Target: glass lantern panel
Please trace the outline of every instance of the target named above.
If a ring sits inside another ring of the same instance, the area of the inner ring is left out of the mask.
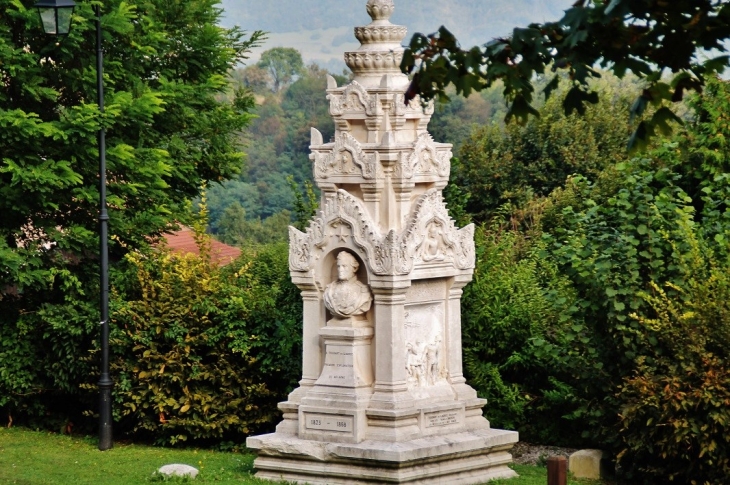
[[[57,35],[55,8],[40,8],[39,11],[45,34]]]
[[[73,12],[73,7],[67,7],[63,8],[58,8],[58,35],[67,35],[70,30],[71,20],[71,16]]]

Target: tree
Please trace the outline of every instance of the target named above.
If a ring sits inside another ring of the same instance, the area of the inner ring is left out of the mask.
[[[260,68],[266,69],[270,75],[273,83],[272,89],[276,94],[282,89],[290,84],[297,77],[302,75],[304,71],[304,66],[301,54],[295,48],[276,47],[262,53],[261,58],[257,64]]]
[[[312,125],[321,131],[325,140],[329,140],[334,134],[334,124],[329,112],[329,104],[326,97],[327,71],[315,64],[310,64],[295,81],[282,88],[280,92],[257,97],[256,118],[244,135],[247,151],[247,171],[237,179],[208,189],[208,206],[210,210],[210,225],[212,232],[222,238],[221,220],[227,208],[237,201],[245,211],[245,217],[253,224],[260,224],[264,234],[271,228],[278,228],[282,220],[281,211],[285,210],[298,214],[297,201],[291,194],[301,194],[299,189],[292,190],[285,181],[288,176],[293,176],[298,185],[313,180],[309,151]],[[348,81],[341,76],[333,75],[340,86]],[[240,212],[234,211],[228,217],[240,218]],[[243,239],[263,241],[259,236]],[[243,77],[253,68],[245,68]],[[282,235],[286,236],[285,226]]]
[[[555,189],[564,185],[568,176],[580,174],[594,181],[606,167],[627,159],[624,142],[630,131],[626,119],[620,115],[628,106],[627,91],[615,85],[616,78],[608,75],[606,81],[614,81],[600,89],[601,97],[599,104],[588,106],[584,116],[565,115],[556,96],[538,108],[539,118],[532,118],[523,125],[512,123],[505,126],[494,124],[474,129],[459,151],[460,167],[452,176],[452,182],[471,195],[466,207],[477,222],[484,222],[493,217],[504,204],[509,204],[511,209],[521,209],[535,197],[546,197]]]
[[[572,86],[563,98],[565,113],[584,112],[586,103],[596,103],[599,97],[588,81],[600,75],[594,68],[600,66],[621,77],[629,71],[646,80],[647,84],[630,109],[632,119],[643,116],[648,105],[654,106],[651,116],[639,121],[629,142],[630,147],[641,145],[657,131],[668,132],[671,121],[681,121],[668,106],[673,102],[680,101],[687,90],[702,91],[705,76],[720,72],[727,66],[730,58],[726,55],[704,60],[704,52],[713,50],[725,52],[724,41],[730,38],[730,3],[718,0],[676,0],[671,2],[652,0],[577,0],[557,22],[532,23],[525,28],[515,28],[511,37],[497,38],[481,46],[463,51],[453,35],[443,26],[432,35],[414,34],[401,64],[402,71],[414,75],[406,97],[408,101],[419,94],[424,100],[445,96],[445,88],[452,83],[458,92],[466,95],[490,86],[499,79],[504,83],[504,94],[511,105],[506,117],[524,120],[536,111],[532,105],[534,88],[531,82],[536,75],[544,75],[548,69],[568,71]],[[557,73],[542,91],[548,98],[557,86],[559,77]],[[674,75],[669,83],[662,76],[668,70]]]
[[[239,172],[243,164],[237,134],[249,123],[252,99],[240,90],[230,103],[217,100],[227,87],[227,73],[262,36],[258,31],[247,37],[241,30],[218,27],[221,11],[214,0],[191,0],[173,3],[162,0],[109,0],[102,7],[106,114],[100,115],[96,104],[94,1],[77,1],[71,33],[58,45],[44,34],[32,0],[0,0],[0,155],[0,299],[4,308],[0,319],[0,367],[11,369],[0,376],[0,406],[22,414],[45,416],[55,394],[78,396],[80,382],[88,381],[91,369],[88,357],[97,333],[98,257],[97,211],[98,203],[97,130],[102,123],[106,130],[111,272],[127,251],[147,244],[184,217],[191,198],[197,195],[203,181],[221,181]]]
[[[268,71],[257,65],[253,65],[242,68],[239,68],[233,71],[232,75],[234,82],[245,87],[250,89],[257,94],[260,93],[266,92],[270,83],[270,77]]]

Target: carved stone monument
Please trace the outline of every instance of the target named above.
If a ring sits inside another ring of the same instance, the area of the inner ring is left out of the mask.
[[[507,465],[513,461],[509,451],[518,439],[517,432],[492,429],[481,413],[485,403],[465,381],[462,372],[460,301],[463,287],[471,280],[474,266],[473,225],[458,229],[449,215],[441,194],[449,179],[451,145],[435,142],[426,130],[433,109],[423,110],[418,100],[406,106],[403,97],[409,81],[399,70],[406,28],[389,23],[394,7],[393,0],[368,0],[366,9],[373,22],[354,29],[361,48],[344,56],[355,75],[354,81],[341,88],[329,77],[327,93],[336,128],[334,139],[327,144],[318,130],[312,128],[311,155],[315,180],[322,193],[321,209],[304,233],[290,227],[290,273],[303,295],[303,375],[298,387],[278,406],[285,414],[275,433],[247,438],[247,446],[258,451],[256,477],[312,484],[408,483],[419,484],[473,484],[516,475]]]

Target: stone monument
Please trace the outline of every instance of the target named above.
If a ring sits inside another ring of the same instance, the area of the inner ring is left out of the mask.
[[[389,23],[393,0],[368,0],[366,8],[373,22],[354,29],[361,48],[344,56],[355,80],[340,88],[330,76],[327,93],[336,129],[333,141],[325,143],[320,132],[312,128],[310,149],[315,181],[321,190],[321,209],[304,233],[290,227],[290,272],[303,297],[303,375],[299,385],[279,407],[284,416],[275,433],[247,438],[247,446],[259,453],[254,465],[260,478],[317,484],[406,483],[419,484],[475,484],[516,475],[507,465],[513,461],[509,451],[518,439],[517,432],[492,429],[481,413],[486,400],[479,398],[463,377],[460,308],[461,289],[471,280],[475,261],[473,224],[459,230],[449,215],[441,194],[449,178],[451,145],[435,142],[426,130],[433,108],[424,110],[417,99],[408,106],[403,102],[409,79],[399,70],[407,28]]]

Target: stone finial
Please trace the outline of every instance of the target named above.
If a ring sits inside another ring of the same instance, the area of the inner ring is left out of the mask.
[[[362,43],[357,51],[345,53],[345,62],[355,75],[355,80],[367,87],[376,87],[383,75],[390,74],[404,83],[408,78],[400,72],[400,64],[403,54],[403,49],[401,44],[407,33],[406,27],[392,24],[389,19],[394,10],[393,0],[368,0],[366,9],[372,21],[369,25],[355,28],[355,37]]]
[[[373,21],[384,20],[388,20],[392,14],[394,10],[394,5],[393,0],[369,0],[366,6],[367,12]]]

